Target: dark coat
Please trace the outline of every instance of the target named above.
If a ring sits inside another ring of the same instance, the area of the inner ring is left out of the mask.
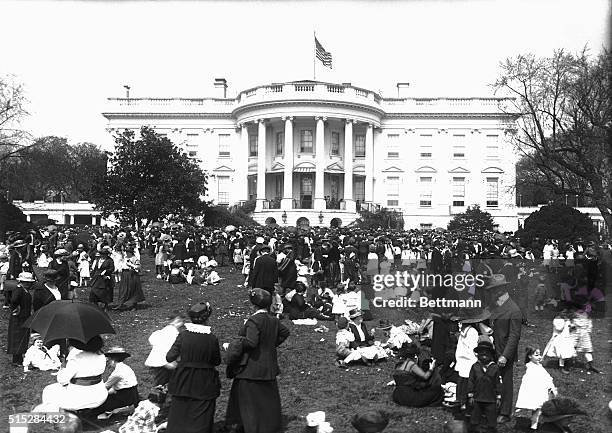
[[[473,394],[474,400],[478,402],[495,403],[498,395],[501,397],[502,391],[502,387],[500,370],[496,363],[493,362],[488,365],[485,372],[481,363],[478,361],[472,365],[469,376],[467,392]]]
[[[441,273],[443,269],[443,257],[441,251],[436,247],[437,248],[433,248],[431,255],[431,264],[430,262],[431,269],[433,273]]]
[[[507,359],[508,363],[514,363],[518,358],[518,344],[521,336],[522,324],[522,314],[516,303],[509,298],[504,304],[492,311],[491,320],[493,331],[493,336],[497,353]]]
[[[113,277],[114,267],[114,261],[109,257],[100,257],[92,262],[91,275],[91,286],[90,301],[108,303],[112,302],[113,298],[114,281]]]
[[[52,293],[46,286],[43,282],[38,282],[33,285],[32,300],[32,307],[34,312],[35,312],[44,306],[56,300],[55,296]]]
[[[56,285],[60,291],[63,299],[68,299],[68,293],[70,289],[70,270],[69,265],[67,261],[63,261],[59,264],[55,259],[49,264],[48,268],[58,271]]]
[[[171,395],[199,400],[213,400],[219,396],[221,386],[218,372],[215,367],[221,363],[221,358],[218,338],[213,334],[198,333],[186,330],[179,334],[166,356],[167,362],[172,362],[180,357],[177,367],[169,380],[168,391]]]
[[[270,291],[274,290],[275,285],[278,281],[278,267],[274,258],[268,254],[264,254],[256,259],[249,275],[249,285],[254,288],[262,288]]]
[[[292,257],[288,257],[283,260],[279,266],[279,275],[281,279],[282,287],[286,289],[294,289],[297,281],[297,269],[295,261]]]
[[[351,343],[351,346],[357,347],[362,346],[368,346],[373,344],[374,338],[370,333],[364,321],[361,324],[361,328],[365,336],[365,340],[361,340],[359,333],[355,324],[353,323],[349,323],[349,328],[355,337],[355,341]]]
[[[9,265],[7,273],[7,279],[16,279],[23,270],[22,264],[25,259],[23,255],[16,249],[12,249],[9,253]]]
[[[266,313],[256,313],[249,318],[239,333],[239,336],[244,337],[243,342],[243,351],[249,353],[249,358],[246,366],[240,373],[236,375],[236,379],[242,379],[268,381],[275,380],[280,371],[278,364],[276,347],[284,342],[291,332],[276,318]]]
[[[173,248],[172,250],[173,260],[179,260],[183,261],[187,259],[189,257],[188,252],[186,246],[183,242],[178,242]]]
[[[9,318],[8,329],[8,336],[7,353],[15,355],[23,354],[27,351],[29,342],[30,330],[22,326],[31,315],[32,301],[32,296],[25,290],[21,284],[18,284],[12,292],[10,307],[11,314]]]

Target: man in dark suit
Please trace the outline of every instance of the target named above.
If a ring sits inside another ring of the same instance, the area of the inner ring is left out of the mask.
[[[43,274],[43,282],[36,282],[32,289],[32,307],[34,312],[38,311],[42,307],[56,300],[61,300],[61,294],[59,288],[55,285],[58,278],[58,272],[52,269],[48,269]]]
[[[493,274],[486,288],[490,297],[489,302],[492,307],[491,322],[495,347],[498,357],[497,363],[500,368],[502,377],[502,391],[501,406],[499,410],[498,423],[509,422],[512,411],[513,395],[513,367],[518,357],[518,346],[521,335],[522,323],[522,314],[519,308],[509,295],[508,290],[509,283],[503,274]]]
[[[363,321],[362,313],[359,309],[354,309],[349,312],[350,321],[349,324],[349,328],[355,337],[355,341],[350,345],[354,347],[365,346],[370,346],[374,343],[374,338]]]
[[[61,248],[54,252],[54,260],[48,265],[49,269],[56,270],[57,274],[55,282],[61,293],[63,299],[70,299],[69,293],[71,289],[70,284],[70,271],[68,262],[69,252],[65,249]]]
[[[285,256],[278,266],[279,274],[281,278],[281,285],[283,289],[283,294],[295,288],[297,280],[297,269],[292,245],[288,243],[282,245],[279,249]]]
[[[249,286],[266,290],[272,294],[275,289],[275,285],[278,281],[278,267],[274,258],[270,255],[271,249],[269,245],[263,244],[259,250],[259,256],[255,258],[253,267],[249,275]]]

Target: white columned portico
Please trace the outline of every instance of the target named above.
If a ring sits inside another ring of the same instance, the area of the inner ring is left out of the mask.
[[[260,211],[263,210],[263,204],[266,198],[265,191],[266,193],[266,158],[267,160],[266,151],[266,126],[265,119],[258,119],[258,123],[257,170],[257,190],[256,211]]]
[[[281,202],[281,209],[286,210],[291,210],[293,206],[293,174],[294,156],[293,133],[293,117],[283,117],[285,123],[284,138],[284,172],[283,195]]]
[[[240,141],[238,155],[239,160],[238,164],[240,168],[240,172],[244,173],[244,183],[238,182],[240,184],[239,191],[238,200],[248,200],[248,175],[249,143],[249,134],[248,127],[247,123],[243,123],[240,127],[240,134],[241,132]]]
[[[365,194],[364,201],[368,203],[373,203],[373,185],[374,165],[374,161],[373,134],[373,125],[368,123],[366,132],[365,143]]]
[[[327,118],[321,117],[316,117],[315,150],[316,154],[315,161],[316,168],[315,169],[315,184],[314,207],[315,212],[316,211],[326,210],[326,205],[324,197],[324,164],[325,160],[324,139],[324,123]]]
[[[96,215],[91,215],[91,225],[96,225]]]
[[[346,211],[355,212],[356,210],[356,205],[353,196],[353,119],[346,119],[345,123],[344,166],[345,173],[344,178],[344,198],[346,209]]]

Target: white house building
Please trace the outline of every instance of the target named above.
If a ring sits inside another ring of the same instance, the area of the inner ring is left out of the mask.
[[[256,199],[254,217],[259,223],[273,222],[290,225],[314,225],[347,224],[358,218],[358,209],[385,207],[402,213],[406,228],[426,228],[445,227],[454,214],[462,212],[470,205],[478,204],[492,214],[500,230],[517,230],[518,223],[514,189],[516,157],[508,140],[514,129],[514,118],[501,111],[505,98],[416,98],[407,96],[408,83],[398,83],[398,97],[383,97],[376,92],[344,83],[340,84],[312,81],[302,81],[268,84],[241,91],[234,97],[227,97],[226,79],[216,79],[216,97],[198,99],[182,98],[109,98],[107,108],[103,114],[108,121],[108,132],[150,126],[184,148],[189,155],[200,160],[202,168],[209,173],[209,201],[230,205]]]

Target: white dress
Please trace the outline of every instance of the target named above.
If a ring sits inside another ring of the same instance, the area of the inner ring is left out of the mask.
[[[78,410],[98,407],[107,400],[108,393],[103,380],[93,385],[79,385],[71,383],[71,379],[82,377],[100,376],[104,373],[106,366],[106,357],[100,353],[85,352],[75,348],[73,348],[68,355],[66,367],[60,370],[57,375],[57,383],[46,386],[43,390],[42,395],[42,403],[57,406],[64,409],[71,410]]]
[[[526,365],[526,371],[522,379],[515,407],[518,409],[526,409],[533,410],[540,409],[545,402],[549,400],[549,391],[555,389],[552,377],[550,375],[541,364],[535,364],[529,361]]]
[[[544,351],[542,356],[557,357],[555,358],[567,359],[572,358],[577,355],[574,346],[574,341],[570,333],[570,321],[559,317],[553,319],[553,334]]]
[[[473,326],[468,326],[461,331],[458,340],[455,354],[456,362],[454,369],[458,372],[459,376],[463,378],[468,378],[472,366],[477,360],[474,350],[478,343],[479,333]]]
[[[78,269],[80,277],[81,278],[90,278],[90,262],[89,262],[87,253],[83,252],[82,252],[79,257],[79,262]]]

